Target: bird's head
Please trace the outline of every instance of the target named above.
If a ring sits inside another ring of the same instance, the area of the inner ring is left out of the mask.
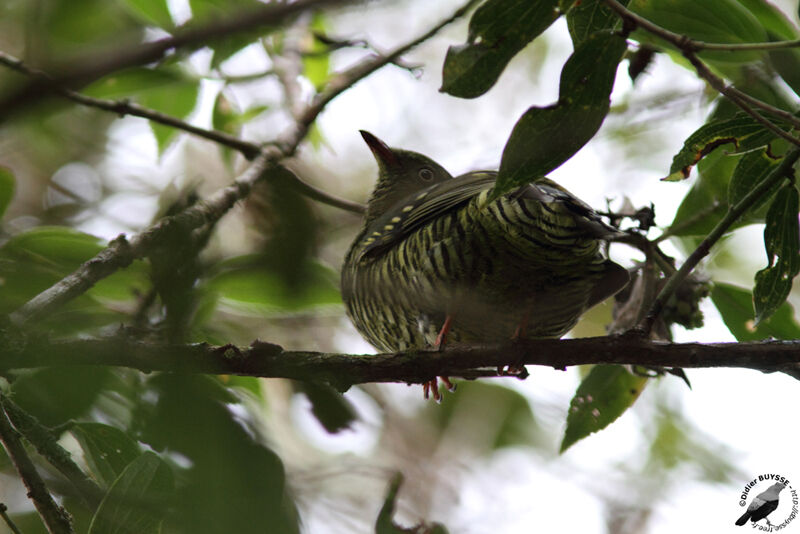
[[[429,186],[452,179],[452,175],[440,165],[424,155],[410,151],[391,148],[378,138],[369,132],[361,130],[360,133],[372,152],[378,164],[379,170],[378,181],[367,206],[367,221],[371,220],[379,216],[396,203],[406,197]]]

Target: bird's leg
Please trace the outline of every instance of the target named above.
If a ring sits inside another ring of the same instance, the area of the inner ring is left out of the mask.
[[[448,314],[443,325],[438,334],[434,345],[434,349],[438,351],[442,351],[446,343],[447,335],[448,335],[452,325],[452,315]]]
[[[432,393],[434,401],[441,402],[441,395],[438,386],[438,381],[440,378],[449,391],[455,391],[455,385],[450,382],[449,377],[441,376],[427,382],[423,386],[424,398],[428,399]],[[452,326],[452,315],[448,314],[443,325],[438,334],[433,349],[439,351],[443,350],[446,343],[447,336]]]

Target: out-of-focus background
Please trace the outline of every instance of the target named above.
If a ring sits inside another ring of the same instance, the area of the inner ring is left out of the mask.
[[[422,520],[443,522],[452,533],[559,531],[642,533],[733,531],[743,485],[760,474],[775,473],[800,481],[795,409],[800,403],[800,389],[792,377],[735,369],[689,370],[692,389],[673,376],[652,380],[634,406],[608,428],[557,454],[570,401],[583,370],[532,368],[529,379],[500,378],[463,383],[440,404],[424,401],[420,386],[374,385],[353,388],[345,394],[358,416],[349,428],[330,434],[313,414],[307,396],[290,382],[262,380],[239,414],[284,462],[288,484],[302,519],[303,533],[370,532],[391,475],[398,470],[406,476],[398,500],[397,521],[409,525]],[[0,165],[13,170],[18,188],[1,226],[4,240],[41,226],[67,226],[105,240],[139,231],[194,191],[202,197],[227,184],[247,166],[242,157],[196,137],[155,132],[146,120],[115,115],[54,101],[0,129]],[[514,58],[494,87],[479,99],[463,100],[438,92],[446,47],[465,41],[468,20],[463,18],[402,57],[405,68],[390,65],[361,81],[329,105],[290,166],[301,178],[340,197],[365,202],[374,182],[377,166],[357,130],[369,130],[392,146],[423,152],[456,174],[479,168],[496,169],[513,124],[530,105],[547,105],[557,100],[559,73],[573,47],[563,18]],[[208,315],[193,329],[193,341],[246,344],[257,338],[290,348],[355,353],[375,352],[348,323],[336,291],[338,268],[359,224],[358,216],[295,195],[278,186],[266,186],[223,218],[201,256],[203,274],[198,305]],[[596,208],[654,205],[657,225],[667,227],[692,182],[661,182],[684,139],[706,119],[715,96],[694,73],[661,53],[634,84],[620,67],[612,97],[612,110],[595,139],[549,176]],[[192,53],[179,74],[148,92],[151,106],[184,93],[197,103],[185,111],[188,121],[204,127],[228,126],[234,111],[254,116],[237,132],[251,141],[271,141],[289,122],[279,81],[268,75],[243,84],[223,81],[271,69],[264,46],[250,45],[216,65],[210,49]],[[106,24],[105,12],[124,2],[38,2],[35,10],[12,1],[0,13],[0,50],[35,61],[52,53],[51,47],[79,40],[74,36],[95,24]],[[381,52],[402,44],[455,11],[458,1],[371,2],[327,13],[314,21],[327,35],[367,42]],[[761,225],[750,225],[724,240],[701,267],[712,279],[751,288],[754,273],[766,265]],[[705,325],[697,330],[674,330],[676,341],[735,341],[713,306],[704,302]],[[0,500],[16,512],[30,507],[7,465],[0,477]],[[602,335],[611,312],[607,304],[589,313],[571,336]],[[356,46],[331,53],[329,70],[341,70],[370,53]],[[269,275],[238,271],[232,259],[260,253]],[[190,0],[169,0],[169,13],[177,24],[192,17]],[[610,254],[625,265],[642,258],[639,252],[614,244]],[[680,242],[665,241],[664,250],[682,260],[687,253]],[[797,1],[774,1],[797,24]],[[121,22],[108,30],[108,44],[132,28]],[[2,71],[0,83],[16,83],[14,76]],[[203,79],[198,91],[183,79]],[[66,437],[62,444],[78,452],[74,439]],[[311,95],[311,82],[302,79],[302,92]],[[158,30],[148,29],[144,38],[159,37]],[[789,302],[800,304],[796,290]]]

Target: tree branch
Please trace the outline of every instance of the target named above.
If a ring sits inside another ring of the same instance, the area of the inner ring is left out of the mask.
[[[51,534],[68,534],[73,533],[70,516],[66,510],[57,504],[50,494],[44,482],[36,470],[21,441],[18,433],[13,427],[5,411],[5,397],[0,394],[0,435],[0,439],[5,447],[8,454],[28,490],[28,496],[33,502],[46,527]]]
[[[796,377],[800,362],[800,341],[772,341],[741,343],[683,344],[651,341],[638,336],[624,335],[574,339],[538,339],[479,346],[449,345],[444,351],[418,350],[392,354],[362,355],[336,354],[302,351],[284,351],[280,346],[257,341],[247,348],[201,344],[188,345],[144,342],[122,336],[111,338],[74,340],[53,342],[33,337],[23,344],[4,344],[0,357],[0,368],[7,369],[92,365],[128,367],[146,372],[161,371],[235,375],[292,379],[326,383],[343,390],[354,384],[373,382],[423,383],[437,376],[465,377],[496,376],[496,368],[510,364],[550,366],[557,369],[586,364],[626,364],[650,367],[739,367],[769,372],[784,371]]]

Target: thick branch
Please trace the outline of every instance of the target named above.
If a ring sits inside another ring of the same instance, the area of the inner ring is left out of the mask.
[[[57,342],[32,338],[25,347],[15,350],[8,343],[0,355],[0,368],[8,369],[86,365],[121,366],[145,371],[168,371],[284,378],[328,383],[342,390],[359,383],[380,382],[423,383],[437,376],[474,377],[496,374],[496,367],[512,364],[540,365],[563,369],[569,366],[588,364],[626,364],[656,367],[740,367],[768,372],[785,371],[795,376],[800,362],[800,341],[771,341],[746,343],[682,344],[649,341],[639,336],[612,336],[577,339],[541,339],[480,346],[449,345],[443,352],[425,350],[375,355],[354,355],[285,350],[276,345],[258,342],[247,348],[216,347],[205,344],[186,345],[139,342],[125,337]]]
[[[48,531],[52,534],[65,534],[73,532],[70,515],[54,501],[23,445],[17,432],[13,427],[4,409],[0,409],[0,438],[21,478],[28,489],[28,495],[32,500]],[[0,408],[3,408],[4,399],[0,398]]]

